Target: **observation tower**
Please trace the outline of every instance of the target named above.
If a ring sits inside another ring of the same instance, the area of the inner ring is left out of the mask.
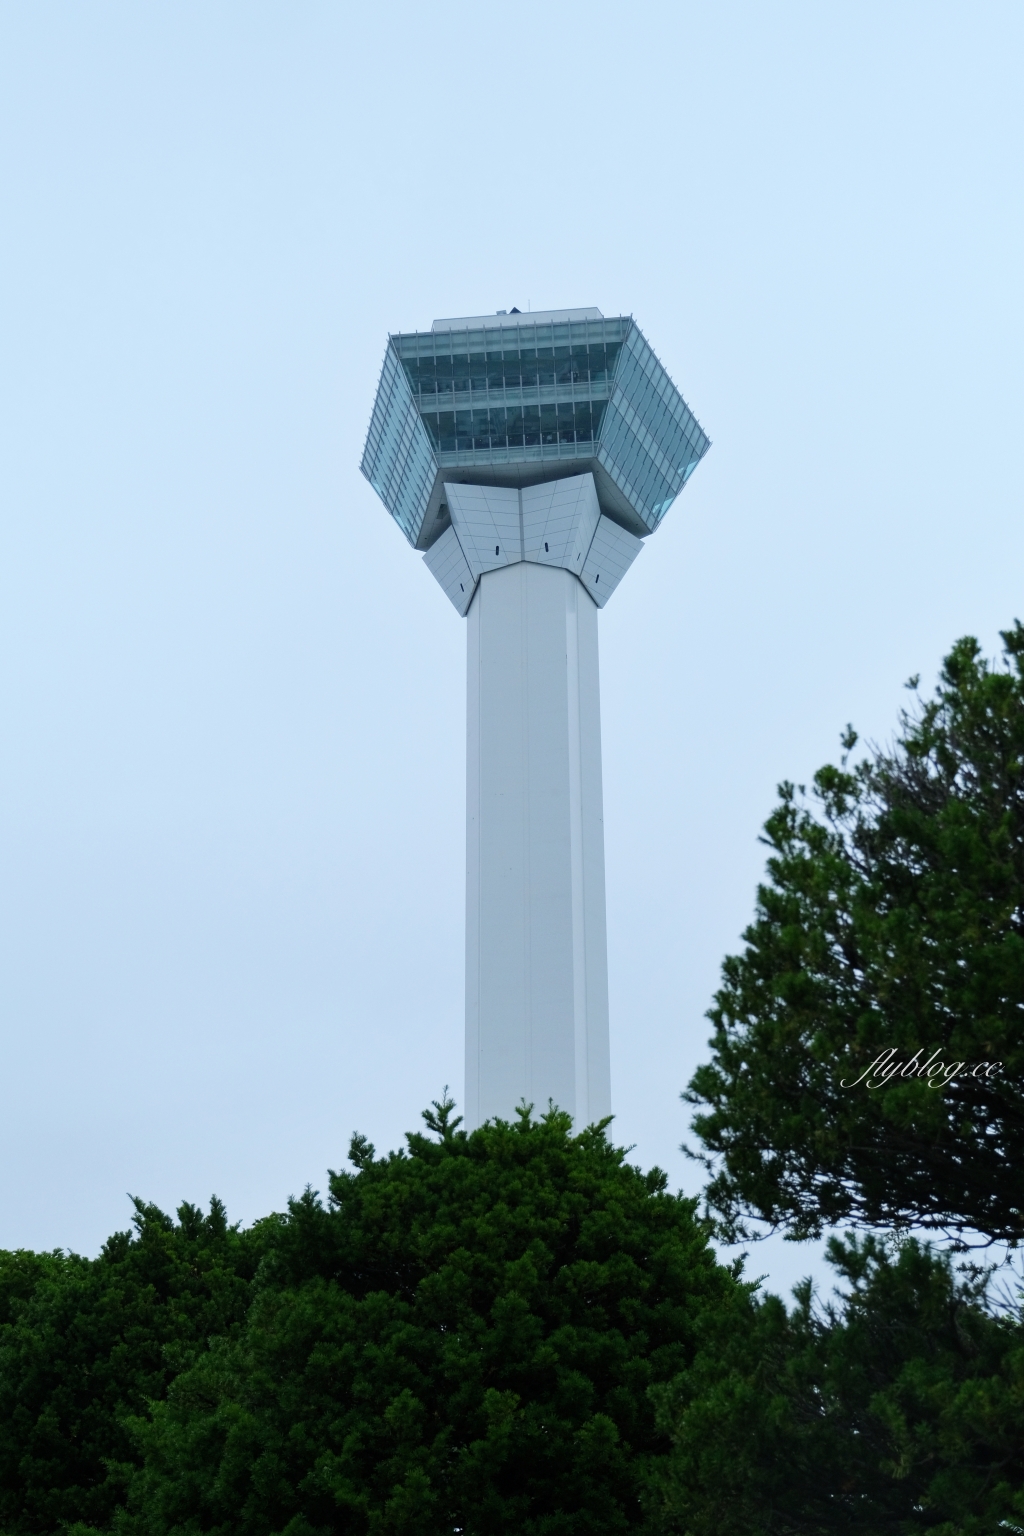
[[[611,1113],[597,616],[711,444],[631,316],[606,318],[595,308],[436,320],[428,332],[390,335],[361,464],[362,471],[467,626],[466,1125],[471,1129],[494,1116],[510,1118],[523,1099],[543,1111],[551,1100],[583,1126]]]

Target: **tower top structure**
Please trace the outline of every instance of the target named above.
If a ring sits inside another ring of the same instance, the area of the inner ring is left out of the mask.
[[[591,475],[598,513],[637,542],[656,529],[711,443],[631,315],[605,318],[597,307],[434,320],[430,331],[390,335],[360,467],[413,547],[428,553],[452,526],[449,486],[521,489]]]

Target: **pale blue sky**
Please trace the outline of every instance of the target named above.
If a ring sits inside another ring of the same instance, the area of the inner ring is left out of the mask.
[[[0,1246],[95,1248],[128,1218],[127,1190],[169,1206],[216,1192],[247,1222],[343,1161],[353,1127],[392,1147],[447,1081],[461,1097],[465,628],[356,470],[387,333],[446,315],[581,304],[634,314],[714,441],[713,448],[601,619],[614,1104],[620,1138],[694,1188],[678,1094],[703,1050],[719,962],[749,917],[764,853],[756,838],[780,777],[804,778],[834,753],[845,722],[884,739],[914,671],[929,685],[951,640],[972,631],[989,647],[1024,606],[1021,441],[1024,13],[1015,5],[378,4],[60,5],[0,3],[0,1001],[3,1022]],[[753,1261],[783,1285],[814,1258],[791,1250]]]

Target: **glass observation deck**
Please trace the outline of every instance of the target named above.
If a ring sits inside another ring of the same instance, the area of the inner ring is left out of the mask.
[[[708,438],[631,317],[604,318],[596,308],[435,321],[431,332],[390,335],[360,468],[414,547],[427,550],[449,525],[443,482],[501,486],[522,486],[592,472],[602,512],[640,538],[655,530],[710,445]]]

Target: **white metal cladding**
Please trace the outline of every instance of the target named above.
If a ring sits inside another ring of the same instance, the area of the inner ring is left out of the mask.
[[[524,558],[542,564],[559,565],[579,575],[601,514],[593,474],[588,473],[522,489]]]
[[[517,562],[522,559],[519,494],[514,488],[456,484],[445,484],[444,488],[450,515],[468,564],[475,578],[486,572]]]
[[[424,556],[425,562],[461,616],[466,614],[472,594],[481,574],[522,562],[560,567],[577,575],[599,607],[604,607],[642,546],[642,541],[601,514],[593,476],[589,473],[520,489],[446,483],[444,488],[452,524]]]
[[[600,320],[605,318],[596,306],[571,309],[531,312],[524,315],[516,309],[511,312],[498,312],[492,315],[440,319],[434,320],[431,329],[432,333],[457,330],[491,329],[549,322],[577,322],[589,320]]]
[[[643,542],[602,515],[585,560],[581,580],[599,607],[603,607],[642,548]]]
[[[482,575],[468,616],[466,1006],[466,1123],[470,1130],[494,1115],[510,1120],[523,1099],[542,1114],[551,1100],[583,1126],[610,1114],[608,1011],[597,616],[595,604],[572,574],[531,561]]]
[[[424,561],[462,617],[467,613],[476,585],[476,580],[472,574],[453,526],[449,527],[424,556]]]

